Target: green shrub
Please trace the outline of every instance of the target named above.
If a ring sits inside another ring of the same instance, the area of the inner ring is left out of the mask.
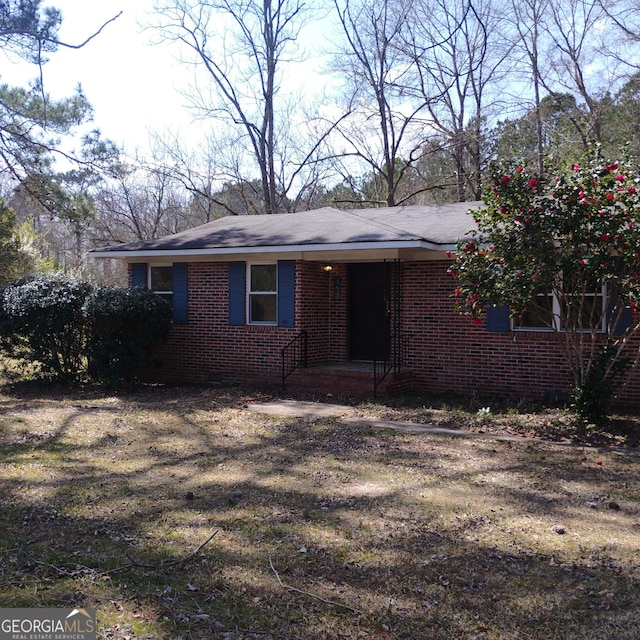
[[[608,411],[615,394],[616,385],[629,369],[632,363],[629,357],[620,357],[614,344],[607,343],[594,353],[593,362],[582,384],[574,388],[573,396],[574,402],[574,409],[581,420],[582,426],[589,425],[600,428],[608,422]]]
[[[146,289],[136,287],[127,289],[119,288],[96,288],[87,299],[84,309],[87,325],[89,329],[87,339],[87,355],[91,375],[100,381],[115,387],[134,385],[140,372],[154,349],[167,339],[171,322],[171,310],[166,301]]]
[[[82,308],[91,288],[90,284],[70,278],[62,274],[56,273],[30,277],[6,286],[2,292],[0,318],[5,350],[20,348],[19,356],[38,365],[41,374],[52,375],[61,380],[74,380],[85,370],[84,352],[85,324]]]

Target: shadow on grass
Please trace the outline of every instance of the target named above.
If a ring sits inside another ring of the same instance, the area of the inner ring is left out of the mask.
[[[491,442],[475,442],[378,431],[334,420],[272,419],[242,412],[248,394],[161,388],[109,398],[95,392],[54,396],[4,395],[1,399],[0,474],[0,596],[3,606],[96,606],[101,638],[272,638],[282,640],[341,638],[450,639],[532,637],[575,638],[633,638],[637,636],[638,599],[637,537],[638,460],[608,456],[601,467],[577,450],[557,452]],[[613,496],[623,505],[618,512],[605,508]],[[560,522],[568,530],[562,534],[550,527]]]

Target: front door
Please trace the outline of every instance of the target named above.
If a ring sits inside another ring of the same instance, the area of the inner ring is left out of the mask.
[[[388,360],[390,347],[390,269],[388,263],[350,264],[350,356],[352,360]]]

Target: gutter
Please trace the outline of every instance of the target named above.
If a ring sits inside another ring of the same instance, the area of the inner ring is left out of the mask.
[[[307,254],[314,252],[321,253],[334,252],[338,253],[351,251],[420,250],[440,252],[455,251],[457,243],[437,243],[425,240],[412,240],[408,241],[338,243],[330,244],[304,244],[298,245],[243,247],[224,247],[189,249],[180,249],[164,248],[140,250],[120,250],[98,249],[88,252],[91,258],[103,258],[133,260],[154,257],[227,257],[237,255],[253,255],[257,256],[276,253],[282,254],[293,253]]]

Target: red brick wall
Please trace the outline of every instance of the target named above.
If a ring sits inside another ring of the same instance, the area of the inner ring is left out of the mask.
[[[498,393],[528,399],[538,399],[557,393],[569,393],[571,389],[571,377],[556,334],[541,332],[521,332],[495,333],[487,331],[485,322],[476,326],[468,316],[462,316],[454,309],[452,295],[456,283],[446,272],[448,261],[404,263],[402,277],[402,330],[409,335],[409,366],[413,371],[415,388],[437,393],[452,391],[467,393]],[[640,373],[636,365],[619,393],[622,403],[640,405]],[[631,354],[638,353],[639,339],[628,349]]]
[[[218,379],[275,384],[281,379],[281,349],[300,331],[300,327],[286,328],[260,325],[242,326],[228,326],[228,267],[226,263],[190,263],[188,271],[188,302],[189,322],[185,325],[173,325],[170,340],[156,357],[160,365],[154,372],[153,377],[174,382],[204,382]],[[296,273],[296,290],[299,291],[299,281],[301,274]]]
[[[309,365],[344,361],[348,359],[348,312],[349,286],[347,265],[333,265],[330,273],[324,272],[322,263],[298,262],[296,266],[296,301],[295,326],[291,328],[264,326],[229,326],[227,318],[228,274],[226,263],[194,263],[189,265],[189,324],[173,326],[170,340],[156,356],[157,367],[153,372],[153,378],[181,382],[202,382],[218,379],[277,384],[281,375],[281,349],[304,328],[309,333]],[[413,388],[428,392],[497,393],[531,399],[540,398],[549,393],[570,391],[571,381],[560,348],[552,334],[533,332],[488,333],[484,322],[478,326],[454,309],[451,294],[456,284],[446,272],[448,261],[429,262],[408,262],[402,264],[401,329],[409,338],[409,367],[413,370]],[[640,405],[640,375],[636,367],[622,393],[624,403]],[[341,298],[334,299],[335,278],[342,278]],[[640,343],[638,339],[633,346],[636,354]]]

